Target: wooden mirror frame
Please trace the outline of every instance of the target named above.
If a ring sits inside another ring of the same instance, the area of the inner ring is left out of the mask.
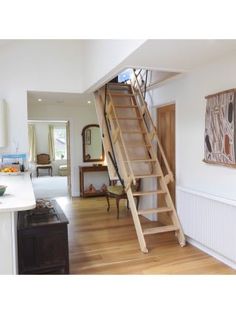
[[[82,134],[83,150],[83,162],[96,162],[94,161],[103,162],[104,160],[104,151],[102,141],[102,140],[101,138],[102,152],[102,157],[101,159],[97,158],[99,159],[92,159],[86,160],[85,155],[85,133],[87,129],[92,127],[96,127],[100,128],[98,124],[88,124],[90,125],[86,125],[82,130],[82,132],[81,136]]]

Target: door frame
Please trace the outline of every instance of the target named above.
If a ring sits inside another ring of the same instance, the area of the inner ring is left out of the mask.
[[[68,193],[70,197],[72,196],[71,179],[71,145],[70,141],[71,137],[71,129],[70,122],[68,119],[66,122],[66,130],[67,148],[67,179]]]
[[[68,120],[50,119],[28,119],[27,122],[27,128],[29,124],[29,123],[38,122],[49,122],[47,123],[54,122],[61,122],[65,123],[66,127],[66,131],[67,147],[67,172],[68,172],[67,176],[67,180],[68,196],[70,197],[72,196],[71,191],[71,151],[70,134],[71,134],[70,129],[70,121]]]
[[[171,106],[174,108],[174,156],[173,160],[174,164],[174,167],[171,167],[171,164],[170,166],[172,173],[173,171],[174,181],[174,186],[173,190],[174,194],[174,199],[172,196],[173,201],[176,207],[176,104],[173,100],[173,102],[169,102],[161,105],[159,106],[155,106],[156,108],[156,122],[158,135],[160,133],[159,130],[159,118],[158,111],[162,110],[164,108]],[[169,165],[170,163],[168,159]],[[158,157],[159,159],[159,156]]]

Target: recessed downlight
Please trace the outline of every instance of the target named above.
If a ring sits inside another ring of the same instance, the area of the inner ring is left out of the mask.
[[[89,100],[86,102],[89,104],[91,104],[91,101]]]
[[[42,99],[40,98],[38,98],[38,102],[42,102]]]

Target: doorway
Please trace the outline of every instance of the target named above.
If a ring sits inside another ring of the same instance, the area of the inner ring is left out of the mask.
[[[161,107],[157,108],[157,129],[160,141],[171,170],[172,170],[175,179],[175,169],[176,171],[175,162],[175,131],[175,104],[169,104]],[[176,185],[175,187],[175,182],[169,182],[168,187],[175,206],[176,197],[175,192]],[[170,223],[168,214],[162,213],[159,220],[163,223]],[[165,176],[167,174],[162,157],[158,154],[159,161]],[[162,197],[158,197],[158,207],[162,207],[165,203]]]
[[[29,157],[29,165],[32,175],[32,180],[36,198],[52,198],[71,195],[70,155],[70,126],[69,121],[35,120],[28,120],[29,140],[29,148],[30,152]],[[38,166],[38,159],[41,154],[49,156],[51,171],[43,166],[42,165]]]

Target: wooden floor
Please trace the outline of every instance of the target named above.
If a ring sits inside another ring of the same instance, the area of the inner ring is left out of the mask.
[[[147,246],[149,250],[149,254],[144,254],[140,251],[131,215],[123,205],[120,211],[120,219],[116,220],[116,214],[115,205],[113,202],[111,210],[108,214],[106,208],[106,201],[104,197],[83,199],[77,198],[71,200],[66,197],[56,198],[69,220],[70,273],[73,274],[235,274],[236,272],[232,269],[189,244],[183,248],[179,246],[174,234],[170,233],[146,236]],[[143,218],[143,222],[147,226],[151,225],[149,221]]]

